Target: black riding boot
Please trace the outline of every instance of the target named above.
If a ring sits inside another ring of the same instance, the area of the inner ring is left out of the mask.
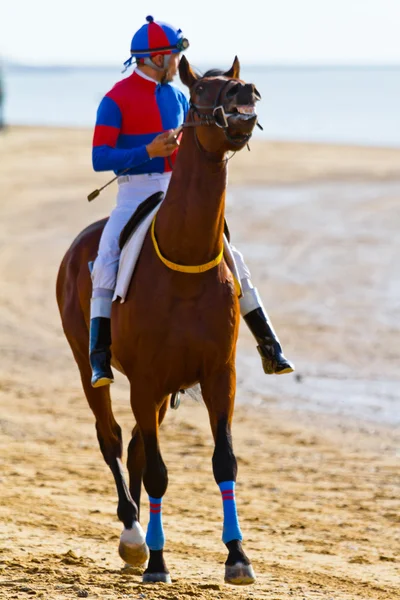
[[[269,321],[268,316],[260,306],[244,316],[244,319],[259,345],[257,347],[259,353],[262,359],[263,369],[266,374],[283,374],[293,372],[295,369],[294,365],[284,356],[281,345],[271,324]]]
[[[90,320],[90,362],[92,370],[92,375],[91,384],[95,388],[107,385],[114,382],[113,374],[110,366],[111,358],[111,353],[110,349],[111,343],[111,319],[103,317],[95,317]]]

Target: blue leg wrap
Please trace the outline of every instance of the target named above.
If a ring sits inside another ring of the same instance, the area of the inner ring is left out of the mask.
[[[164,549],[165,539],[162,522],[162,498],[157,499],[149,496],[150,508],[150,519],[148,525],[146,537],[146,542],[149,549],[155,551]]]
[[[224,518],[222,540],[225,544],[233,540],[242,540],[243,538],[240,528],[237,513],[235,495],[235,481],[221,482],[219,486],[222,495]]]

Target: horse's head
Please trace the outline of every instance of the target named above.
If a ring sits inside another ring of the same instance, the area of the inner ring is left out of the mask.
[[[229,150],[239,151],[246,145],[250,138],[257,121],[256,102],[262,98],[254,85],[246,83],[240,79],[240,64],[236,56],[231,68],[226,72],[215,70],[207,71],[204,76],[197,75],[190,65],[186,58],[182,56],[179,67],[180,78],[190,91],[190,105],[191,119],[200,125],[196,128],[197,138],[204,150],[216,153],[224,153]]]

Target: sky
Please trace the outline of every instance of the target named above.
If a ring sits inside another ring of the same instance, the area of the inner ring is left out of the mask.
[[[28,64],[68,64],[113,65],[121,63],[130,56],[130,41],[135,31],[144,23],[147,15],[181,28],[191,44],[186,56],[195,64],[216,64],[229,66],[235,55],[245,64],[400,64],[400,0],[171,0],[152,0],[145,2],[122,0],[71,0],[64,2],[53,0],[2,0],[0,15],[0,55],[5,59]]]

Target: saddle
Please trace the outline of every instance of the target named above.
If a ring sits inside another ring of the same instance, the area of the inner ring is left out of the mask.
[[[164,198],[164,193],[160,191],[150,196],[139,205],[121,232],[119,239],[119,246],[121,251],[130,237],[138,226],[145,218],[151,212],[161,203]]]
[[[147,233],[154,218],[164,198],[164,193],[160,191],[152,195],[142,202],[135,211],[122,231],[119,238],[119,245],[121,252],[115,292],[114,293],[113,300],[125,301],[133,274]],[[233,255],[229,245],[230,235],[229,230],[225,220],[224,229],[224,256],[227,263],[234,276],[237,292],[240,297],[241,291],[237,271]]]
[[[119,246],[121,251],[130,237],[138,226],[145,218],[152,211],[161,203],[165,195],[163,192],[157,192],[150,196],[139,205],[121,232],[119,239]],[[224,234],[229,243],[230,241],[230,232],[226,220],[224,222]]]

